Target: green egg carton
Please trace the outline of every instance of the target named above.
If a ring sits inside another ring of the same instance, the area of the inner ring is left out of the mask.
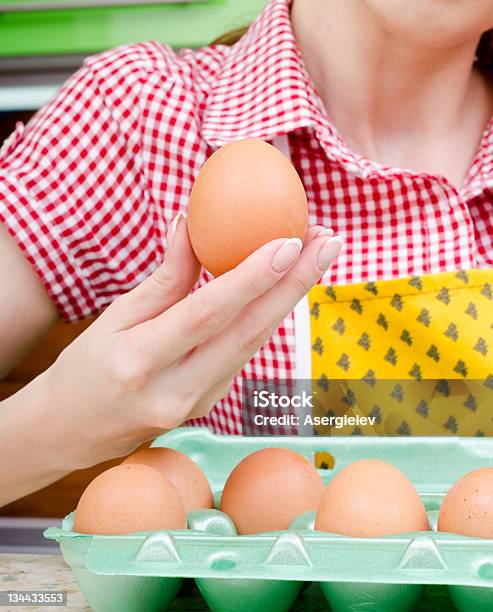
[[[493,541],[435,532],[438,511],[444,495],[457,479],[471,470],[493,464],[493,438],[369,438],[354,437],[314,438],[275,437],[247,438],[215,435],[200,428],[181,428],[158,438],[152,445],[173,448],[187,454],[203,468],[218,499],[226,478],[238,462],[253,451],[266,447],[287,447],[312,460],[316,451],[329,452],[335,459],[334,470],[319,470],[326,483],[347,464],[362,458],[378,458],[391,462],[411,479],[426,506],[433,530],[379,538],[352,538],[314,531],[314,512],[299,516],[288,530],[239,537],[230,518],[218,510],[205,510],[188,513],[188,530],[138,533],[114,536],[87,535],[73,532],[73,516],[68,514],[61,528],[49,528],[44,536],[57,540],[83,594],[95,612],[154,612],[166,610],[173,602],[184,578],[193,578],[207,604],[214,612],[281,612],[289,610],[304,583],[319,582],[327,602],[327,608],[335,611],[402,612],[415,609],[425,585],[447,585],[452,600],[460,611],[493,611]]]

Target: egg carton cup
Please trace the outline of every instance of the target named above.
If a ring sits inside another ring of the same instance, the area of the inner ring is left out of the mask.
[[[362,458],[377,458],[391,462],[410,478],[426,506],[433,530],[378,538],[352,538],[313,530],[315,513],[305,513],[295,520],[288,530],[239,537],[230,518],[218,510],[205,510],[188,513],[188,530],[147,532],[111,536],[80,534],[73,531],[73,514],[66,517],[61,528],[48,528],[46,537],[57,540],[83,594],[95,612],[129,612],[166,610],[173,602],[184,578],[194,579],[205,601],[213,611],[264,612],[289,610],[304,583],[318,582],[330,606],[335,612],[362,609],[369,612],[413,610],[419,600],[424,585],[446,585],[458,610],[482,612],[493,609],[493,540],[435,532],[439,505],[451,485],[468,471],[493,464],[493,438],[293,438],[289,437],[249,438],[215,435],[200,428],[182,428],[158,438],[153,445],[170,447],[185,453],[197,462],[205,472],[218,498],[229,473],[248,454],[263,447],[287,447],[312,460],[317,451],[330,453],[336,462],[333,470],[319,470],[326,483],[347,464]]]

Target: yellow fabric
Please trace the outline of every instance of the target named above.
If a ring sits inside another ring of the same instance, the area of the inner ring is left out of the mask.
[[[338,286],[317,285],[309,294],[312,356],[312,377],[315,381],[317,399],[314,414],[376,416],[375,426],[358,429],[352,425],[340,429],[317,427],[316,433],[324,435],[370,434],[381,435],[493,435],[493,270],[470,270],[354,285]]]

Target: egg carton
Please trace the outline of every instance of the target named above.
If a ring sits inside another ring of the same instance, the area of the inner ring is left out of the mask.
[[[166,610],[173,602],[184,578],[193,578],[208,606],[215,612],[281,612],[289,610],[304,584],[318,581],[330,607],[336,612],[363,610],[369,612],[414,610],[425,585],[447,585],[452,599],[460,611],[493,611],[493,540],[481,539],[436,532],[437,514],[445,493],[464,473],[493,463],[493,438],[302,438],[284,437],[242,438],[234,436],[219,436],[198,428],[181,428],[158,438],[152,445],[170,447],[187,454],[202,467],[215,493],[216,503],[229,472],[249,453],[264,447],[287,447],[312,460],[318,451],[333,459],[334,469],[320,469],[326,483],[346,465],[361,458],[378,458],[390,462],[403,471],[414,484],[427,509],[433,531],[374,538],[353,538],[314,531],[314,513],[305,513],[295,520],[288,530],[239,537],[230,518],[218,510],[203,510],[188,513],[188,530],[137,533],[114,536],[80,534],[73,532],[73,514],[66,517],[61,528],[48,528],[46,537],[57,540],[83,594],[95,612],[149,612]]]

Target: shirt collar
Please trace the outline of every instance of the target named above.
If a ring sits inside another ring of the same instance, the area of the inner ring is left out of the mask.
[[[252,24],[245,35],[232,47],[224,62],[219,76],[207,100],[202,122],[202,137],[213,149],[235,140],[249,138],[270,140],[300,128],[311,128],[328,157],[353,174],[364,178],[373,177],[389,179],[406,176],[431,178],[426,173],[389,167],[369,160],[358,154],[346,144],[331,121],[308,73],[293,34],[290,17],[291,0],[271,0]],[[475,162],[463,187],[463,197],[472,198],[493,185],[493,118],[485,133]]]
[[[222,67],[220,75],[209,96],[202,122],[202,136],[213,148],[234,140],[251,137],[268,140],[302,127],[315,126],[324,120],[324,115],[296,44],[290,23],[290,0],[271,0],[240,41],[233,46]]]
[[[471,165],[468,175],[465,180],[462,190],[464,199],[471,199],[481,194],[486,190],[493,190],[493,118],[491,118],[485,130],[477,151],[476,155]]]
[[[290,15],[291,0],[271,0],[252,24],[245,35],[232,47],[222,66],[220,74],[208,97],[202,121],[202,137],[213,149],[235,140],[247,138],[270,140],[300,128],[311,128],[328,158],[342,166],[350,173],[363,177],[392,174],[392,169],[377,165],[353,151],[343,140],[328,116],[323,103],[307,71],[292,30]]]

